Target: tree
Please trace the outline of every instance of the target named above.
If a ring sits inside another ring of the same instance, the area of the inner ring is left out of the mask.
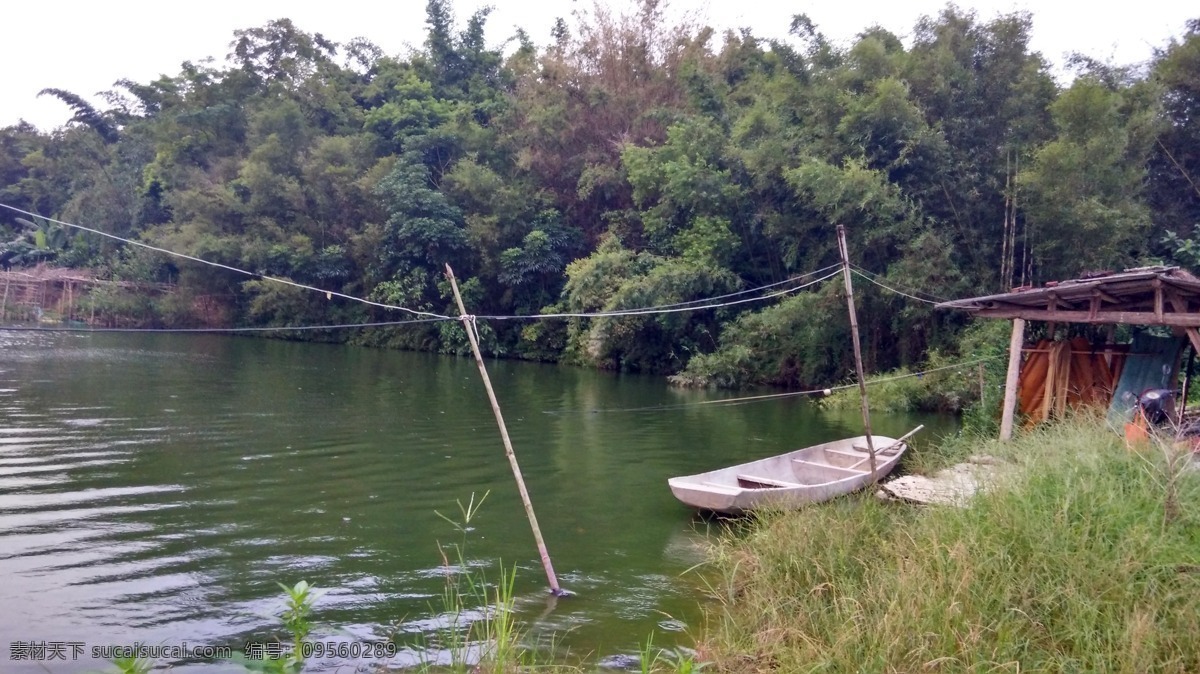
[[[575,313],[618,310],[687,302],[729,292],[738,284],[736,277],[726,271],[684,261],[625,249],[615,237],[608,237],[592,255],[572,262],[566,269],[568,279],[563,292],[565,310]],[[653,315],[636,315],[590,319],[572,319],[568,331],[568,353],[577,360],[608,369],[657,373],[672,373],[682,369],[689,357],[716,347],[715,331],[720,318],[711,311],[690,311]]]
[[[388,215],[380,257],[386,269],[407,270],[419,265],[432,273],[440,273],[441,266],[448,262],[458,263],[469,247],[461,211],[450,203],[431,181],[429,169],[409,154],[400,160],[390,174],[378,185],[376,193],[384,202]]]
[[[1166,234],[1191,239],[1199,233],[1193,229],[1200,226],[1200,18],[1188,21],[1186,34],[1157,55],[1152,68],[1152,77],[1161,90],[1164,125],[1154,142],[1148,167],[1147,201],[1150,206],[1158,241]]]
[[[119,132],[109,119],[81,97],[69,91],[53,88],[46,88],[39,92],[39,96],[47,95],[57,98],[69,106],[75,112],[69,122],[78,122],[93,130],[107,143],[115,143],[119,138]]]
[[[297,29],[290,19],[282,18],[268,22],[265,26],[235,31],[229,58],[253,81],[262,86],[277,84],[293,89],[316,72],[321,65],[330,61],[337,51],[337,45],[327,40],[319,32],[311,35]]]
[[[1080,78],[1051,106],[1058,137],[1038,148],[1029,166],[1018,175],[1018,183],[1026,194],[1026,212],[1036,277],[1048,280],[1076,276],[1082,272],[1131,266],[1146,250],[1150,216],[1142,197],[1146,161],[1155,132],[1156,109],[1140,96],[1137,87],[1115,91],[1093,78]]]
[[[632,16],[615,16],[598,3],[590,13],[577,13],[575,31],[568,31],[564,22],[556,29],[557,40],[541,57],[538,69],[517,85],[512,117],[505,122],[521,168],[554,196],[554,206],[583,230],[593,245],[609,227],[628,221],[631,192],[620,171],[620,154],[625,145],[654,145],[664,140],[671,121],[687,104],[688,96],[679,76],[687,59],[704,52],[710,33],[690,25],[666,26],[660,4],[654,0],[643,0]],[[639,235],[634,224],[626,234],[631,241]]]
[[[956,262],[986,287],[996,287],[1003,264],[995,264],[1006,254],[1016,257],[1004,244],[1013,237],[1008,228],[1022,224],[1006,218],[1006,199],[1011,199],[1013,165],[1026,165],[1037,147],[1050,139],[1053,128],[1048,107],[1058,93],[1042,56],[1028,49],[1033,19],[1027,12],[1002,15],[984,24],[973,14],[950,5],[935,18],[925,17],[917,25],[914,43],[903,71],[914,101],[924,113],[929,124],[943,135],[946,144],[935,169],[906,184],[905,191],[921,203],[928,218],[943,229],[942,238],[954,243]]]
[[[725,135],[717,125],[705,118],[690,118],[670,127],[666,144],[655,148],[628,146],[622,154],[622,162],[633,192],[634,202],[643,209],[641,215],[650,249],[658,253],[677,256],[718,267],[725,267],[737,252],[737,240],[730,230],[731,218],[737,217],[742,196],[729,168],[724,167]]]

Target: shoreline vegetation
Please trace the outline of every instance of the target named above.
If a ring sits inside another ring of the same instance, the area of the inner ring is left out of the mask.
[[[1010,460],[1018,469],[964,508],[915,506],[884,502],[867,493],[795,512],[762,515],[722,537],[711,551],[719,579],[711,588],[715,604],[698,647],[699,659],[717,672],[1096,671],[1121,672],[1200,672],[1200,476],[1190,452],[1158,443],[1134,452],[1096,416],[1082,414],[1073,420],[1041,427],[1009,443],[975,438],[945,440],[939,458],[945,465],[972,453],[987,453]]]

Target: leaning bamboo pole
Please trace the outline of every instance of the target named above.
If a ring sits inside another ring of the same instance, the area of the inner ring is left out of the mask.
[[[873,483],[878,479],[876,454],[871,427],[867,392],[861,354],[861,347],[853,293],[853,289],[844,226],[839,224],[836,229],[846,291],[857,379],[860,393],[862,414],[871,471],[871,479]]]
[[[524,481],[504,419],[481,354],[475,328],[474,317],[467,314],[456,280],[450,265],[446,264],[446,273],[451,285],[464,327],[496,420],[498,425],[505,450],[512,471],[532,530],[546,575],[550,585],[550,592],[557,597],[567,594],[559,584],[546,546],[537,521],[529,494]]]

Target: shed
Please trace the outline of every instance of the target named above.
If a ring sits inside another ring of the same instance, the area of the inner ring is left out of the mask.
[[[1051,325],[1050,333],[1058,322],[1114,326],[1119,324],[1169,327],[1186,334],[1193,348],[1200,352],[1200,278],[1178,267],[1155,266],[1123,270],[1119,272],[1095,272],[1076,279],[1047,283],[1040,287],[1017,287],[1010,292],[938,303],[937,308],[962,310],[982,318],[1012,319],[1013,323],[1000,433],[1003,440],[1011,438],[1016,406],[1016,392],[1026,321],[1043,321]]]

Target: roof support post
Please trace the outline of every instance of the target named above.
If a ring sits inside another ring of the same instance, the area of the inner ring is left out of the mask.
[[[1024,339],[1025,319],[1015,318],[1013,322],[1013,328],[1010,343],[1009,359],[1006,377],[1000,432],[1000,439],[1006,441],[1011,439],[1013,431],[1021,356]]]
[[[1190,327],[1185,329],[1185,332],[1189,339],[1194,350],[1198,353],[1200,353],[1200,332],[1195,328]]]

